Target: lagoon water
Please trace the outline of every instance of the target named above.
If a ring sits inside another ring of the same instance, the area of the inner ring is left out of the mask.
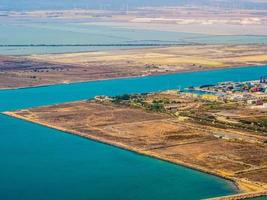
[[[0,115],[0,199],[25,199],[29,200],[36,199],[66,199],[75,200],[92,199],[96,200],[103,199],[125,200],[130,199],[140,200],[145,199],[162,199],[166,200],[177,199],[194,200],[236,193],[236,189],[227,181],[220,178],[158,160],[139,155],[107,145],[102,144],[28,122],[23,121]],[[148,92],[175,88],[180,89],[194,85],[200,85],[232,80],[236,81],[253,80],[267,74],[267,66],[254,67],[218,70],[202,72],[196,72],[148,77],[111,80],[59,85],[15,90],[0,90],[0,110],[5,111],[92,98],[96,95],[116,95],[125,93]]]
[[[44,44],[48,45],[81,44],[140,44],[138,43],[147,44],[162,44],[166,43],[191,44],[195,43],[206,44],[246,44],[250,43],[261,44],[267,44],[267,36],[223,36],[225,35],[218,36],[203,34],[176,32],[167,31],[145,30],[138,29],[96,25],[85,23],[75,23],[49,20],[41,21],[29,20],[13,21],[8,18],[0,18],[0,45],[37,45]],[[83,47],[79,46],[73,47],[62,47],[58,46],[48,47],[10,47],[0,46],[0,54],[5,55],[25,55],[49,53],[58,53],[71,52],[90,51],[116,49],[121,49],[121,47],[96,47],[88,46]]]

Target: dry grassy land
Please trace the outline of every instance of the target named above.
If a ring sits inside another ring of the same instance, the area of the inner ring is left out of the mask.
[[[95,101],[85,101],[65,104],[6,113],[6,114],[58,129],[130,150],[143,154],[166,160],[231,179],[237,183],[240,189],[247,191],[261,191],[267,189],[267,151],[266,144],[267,136],[244,130],[233,128],[228,128],[220,127],[215,124],[202,123],[182,117],[178,117],[165,113],[157,113],[138,108],[134,108],[127,106],[119,105],[112,103],[99,103]],[[194,102],[187,102],[181,98],[180,104],[195,105]],[[224,138],[215,136],[223,133]],[[201,102],[196,108],[200,106],[202,106]]]
[[[183,46],[159,48],[132,49],[130,50],[116,50],[101,52],[74,53],[62,54],[37,55],[25,57],[8,57],[0,56],[0,88],[12,88],[72,82],[85,81],[123,77],[142,76],[189,71],[204,70],[228,67],[256,65],[267,64],[267,45],[190,45],[188,46]]]

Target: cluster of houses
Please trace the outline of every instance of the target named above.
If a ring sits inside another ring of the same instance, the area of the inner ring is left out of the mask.
[[[216,85],[209,86],[205,86],[199,87],[211,91],[218,92],[222,92],[226,93],[228,92],[233,93],[237,92],[244,93],[254,93],[258,92],[267,93],[267,83],[258,81],[252,81],[248,82],[225,82],[219,83]]]
[[[173,112],[178,112],[176,111],[186,109],[190,106],[197,106],[197,104],[193,102],[189,102],[185,100],[181,102],[184,97],[191,99],[198,99],[200,98],[204,100],[213,102],[220,101],[220,102],[224,101],[231,101],[236,102],[245,103],[252,106],[252,107],[263,108],[267,109],[267,81],[263,80],[265,81],[259,80],[261,81],[236,82],[225,82],[219,83],[215,85],[207,85],[189,89],[189,92],[182,92],[175,90],[165,91],[166,94],[171,94],[180,95],[179,103],[172,101],[169,103],[161,103],[165,110]],[[108,102],[115,101],[116,97],[115,98],[104,96],[96,96],[95,100],[99,102]],[[138,99],[137,96],[132,97],[129,95],[124,95],[117,98],[125,103],[126,102],[130,102],[134,100]],[[143,97],[140,94],[138,97]],[[145,99],[140,99],[143,101]]]
[[[219,83],[215,85],[210,85],[202,86],[198,88],[194,89],[203,92],[207,92],[207,94],[202,95],[202,99],[203,98],[207,100],[214,101],[224,100],[235,101],[245,102],[250,105],[259,105],[266,106],[267,109],[267,104],[264,103],[267,102],[267,84],[264,80],[264,82],[260,81],[250,81],[248,82],[225,82]]]

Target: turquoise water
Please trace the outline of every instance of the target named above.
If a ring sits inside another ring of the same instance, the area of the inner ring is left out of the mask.
[[[7,200],[15,200],[19,199],[26,200],[56,200],[60,199],[69,200],[86,200],[90,199],[97,200],[103,199],[126,200],[143,200],[152,199],[159,200],[186,199],[191,200],[233,193],[235,191],[232,185],[219,178],[185,168],[154,159],[142,156],[110,146],[95,142],[41,126],[0,115],[0,128],[1,132],[0,137],[0,199]]]
[[[29,200],[36,199],[68,199],[72,200],[94,199],[112,199],[117,200],[124,199],[162,199],[166,200],[177,199],[195,200],[210,197],[232,194],[236,192],[232,184],[220,178],[158,160],[142,156],[107,145],[102,144],[27,122],[0,115],[0,199],[10,200],[23,199]],[[147,92],[186,87],[194,85],[210,84],[221,81],[234,80],[238,81],[258,79],[259,76],[267,74],[267,66],[209,71],[138,78],[121,79],[62,85],[13,90],[0,90],[0,110],[4,111],[65,102],[90,98],[99,94],[114,95],[126,93]]]
[[[97,95],[117,95],[127,93],[136,93],[157,91],[169,89],[180,89],[192,86],[197,86],[205,84],[213,84],[224,81],[242,81],[259,79],[260,76],[267,75],[267,66],[259,66],[257,67],[251,67],[219,70],[199,72],[195,72],[176,74],[146,77],[121,79],[101,81],[96,81],[81,83],[56,85],[52,86],[14,90],[4,90],[0,91],[0,111],[19,109],[65,102],[91,98]]]
[[[43,44],[52,45],[56,44],[60,45],[65,44],[109,44],[146,43],[169,43],[190,44],[194,43],[209,44],[230,44],[267,43],[267,36],[218,36],[202,34],[189,33],[165,31],[145,30],[140,30],[128,28],[122,28],[107,26],[100,26],[83,23],[79,23],[48,21],[36,21],[32,20],[28,21],[10,21],[10,19],[0,17],[0,45],[18,45]],[[117,49],[122,47],[0,47],[0,54],[7,55],[27,55],[34,54],[55,53],[72,52]]]

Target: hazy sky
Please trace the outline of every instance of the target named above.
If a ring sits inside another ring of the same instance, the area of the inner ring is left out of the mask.
[[[234,7],[232,6],[239,7],[255,7],[267,9],[267,0],[0,0],[0,9],[5,10],[21,10],[44,9],[55,9],[78,8],[94,8],[119,9],[123,9],[127,3],[130,8],[138,7],[143,6],[162,6],[190,4],[201,5],[213,4],[214,5],[221,5],[221,7]],[[252,1],[258,3],[251,3]]]

